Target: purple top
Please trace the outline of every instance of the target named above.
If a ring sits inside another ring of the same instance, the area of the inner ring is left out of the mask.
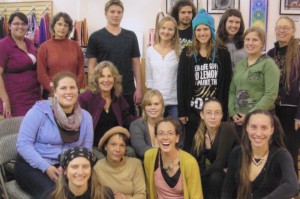
[[[83,93],[79,95],[78,101],[81,107],[82,108],[88,111],[92,116],[93,120],[94,131],[99,121],[101,118],[101,114],[103,110],[106,103],[105,99],[100,96],[102,95],[98,92],[94,94],[93,94],[91,90],[88,90]],[[118,125],[121,126],[127,127],[128,129],[131,122],[137,118],[133,116],[132,116],[129,111],[129,106],[124,97],[122,96],[119,97],[113,96],[111,104],[112,108],[113,111],[117,119]]]
[[[35,104],[35,102],[41,99],[41,95],[40,88],[39,84],[37,80],[36,65],[29,56],[28,54],[18,47],[16,43],[10,35],[0,40],[0,66],[4,71],[2,75],[3,80],[6,91],[8,95],[11,107],[11,116],[24,116],[29,109]],[[36,51],[32,43],[29,39],[25,38],[24,40],[26,44],[28,52],[36,57]],[[3,111],[3,104],[1,99],[0,102],[0,113],[4,112]]]

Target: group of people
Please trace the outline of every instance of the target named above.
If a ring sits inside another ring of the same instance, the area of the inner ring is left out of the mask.
[[[134,33],[119,26],[125,9],[121,0],[109,0],[105,5],[105,14],[107,26],[91,34],[87,47],[89,87],[79,95],[79,90],[84,87],[84,72],[83,55],[79,45],[68,38],[73,26],[72,20],[68,14],[60,12],[53,17],[50,26],[53,35],[51,39],[42,44],[36,52],[31,41],[25,38],[28,22],[27,16],[19,12],[13,13],[9,20],[10,35],[0,41],[0,106],[4,117],[25,116],[20,127],[17,143],[18,154],[15,167],[15,178],[20,187],[35,198],[114,198],[118,199],[135,198],[193,198],[197,199],[266,198],[291,198],[298,194],[297,161],[299,148],[300,106],[299,76],[300,58],[299,41],[295,37],[295,22],[284,15],[277,20],[275,30],[277,40],[274,47],[266,54],[262,53],[266,38],[263,30],[258,27],[245,28],[241,11],[229,8],[222,16],[216,32],[213,17],[201,8],[198,14],[191,0],[180,0],[174,6],[170,16],[163,17],[156,26],[155,44],[147,48],[145,83],[148,89],[143,96],[138,44]],[[135,113],[138,104],[141,104],[142,117],[138,118]]]

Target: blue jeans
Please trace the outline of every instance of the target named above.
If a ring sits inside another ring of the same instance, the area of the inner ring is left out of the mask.
[[[44,174],[41,170],[31,167],[19,154],[16,160],[15,169],[14,167],[15,178],[18,184],[24,191],[28,193],[35,199],[41,199],[43,194],[46,192],[48,192],[54,188],[56,183],[49,178],[45,172]]]
[[[178,119],[178,110],[177,105],[167,105],[166,107],[165,105],[164,117],[171,117],[175,119]]]

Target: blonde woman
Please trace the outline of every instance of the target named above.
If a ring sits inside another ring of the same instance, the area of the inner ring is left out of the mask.
[[[163,98],[161,94],[158,90],[148,90],[145,94],[141,105],[142,109],[142,118],[138,119],[131,123],[130,128],[131,139],[131,143],[136,152],[137,156],[142,159],[143,159],[145,152],[149,149],[154,147],[158,147],[158,146],[154,132],[154,128],[157,122],[163,119],[164,107],[164,102]]]
[[[156,32],[156,37],[154,46],[148,47],[146,53],[146,84],[147,88],[159,90],[161,93],[165,102],[165,110],[164,117],[170,116],[174,118],[178,118],[177,101],[177,76],[179,57],[181,47],[178,34],[177,24],[174,18],[167,16],[162,18],[157,25]]]
[[[96,149],[101,138],[105,132],[113,127],[118,126],[124,126],[128,128],[130,123],[136,118],[130,114],[129,110],[129,106],[125,98],[121,95],[122,91],[121,77],[117,69],[113,63],[109,61],[101,61],[96,67],[92,75],[90,82],[90,89],[81,94],[80,95],[78,100],[82,108],[87,110],[91,114],[93,119],[94,139],[94,152],[98,159],[105,157]],[[135,156],[134,151],[129,149],[127,155],[131,156]]]

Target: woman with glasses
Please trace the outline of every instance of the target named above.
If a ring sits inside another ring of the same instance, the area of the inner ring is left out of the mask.
[[[273,112],[274,112],[275,107],[274,103],[278,93],[279,75],[279,70],[273,60],[265,54],[261,53],[265,44],[265,31],[258,27],[249,27],[244,34],[244,47],[247,53],[247,57],[245,58],[236,65],[230,86],[229,93],[229,100],[228,105],[229,115],[236,125],[238,134],[241,138],[241,127],[244,121],[245,115],[247,113],[259,109],[267,110]]]
[[[27,32],[28,24],[28,19],[26,15],[20,12],[16,12],[11,14],[8,21],[9,35],[1,40],[0,41],[0,114],[3,114],[4,118],[19,116],[24,116],[29,109],[35,104],[35,102],[41,99],[40,87],[37,80],[36,63],[37,62],[35,49],[33,43],[28,39],[24,37]]]
[[[299,89],[300,75],[300,55],[299,40],[295,38],[296,29],[294,20],[286,16],[282,16],[277,20],[275,29],[277,40],[275,47],[268,52],[268,55],[273,58],[280,70],[280,74],[279,91],[277,98],[275,102],[276,108],[276,113],[282,125],[283,129],[285,133],[285,143],[294,160],[294,167],[296,172],[298,172],[298,155],[300,144],[300,134],[299,130],[300,126],[300,93]]]
[[[197,130],[195,135],[192,150],[192,155],[197,159],[201,172],[201,178],[203,189],[204,199],[213,199],[221,197],[221,190],[223,182],[225,175],[225,170],[227,167],[227,163],[229,155],[233,147],[239,144],[239,140],[234,127],[232,123],[226,122],[221,122],[223,115],[221,103],[215,99],[210,99],[204,102],[203,107],[200,113],[201,120],[200,125]]]
[[[63,12],[58,12],[52,19],[50,25],[50,29],[52,33],[52,38],[45,42],[39,47],[38,54],[38,61],[37,65],[38,79],[41,84],[43,88],[43,98],[47,99],[48,97],[53,95],[53,78],[56,74],[60,72],[67,71],[71,72],[75,74],[79,83],[79,89],[83,88],[84,76],[84,58],[83,53],[78,43],[69,39],[69,35],[73,29],[73,21],[68,14]]]
[[[146,151],[144,161],[144,168],[146,176],[147,194],[149,199],[166,198],[202,199],[203,199],[199,168],[197,162],[193,156],[186,152],[179,149],[178,144],[181,132],[181,127],[178,121],[172,118],[165,118],[157,123],[155,129],[155,134],[159,148],[150,149]]]

